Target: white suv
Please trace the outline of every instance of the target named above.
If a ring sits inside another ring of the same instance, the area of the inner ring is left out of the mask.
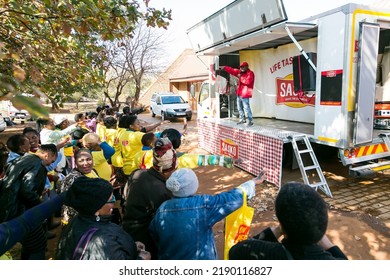
[[[192,117],[192,112],[188,102],[183,99],[180,95],[170,92],[160,92],[152,95],[150,106],[152,117],[159,116],[164,120],[171,118],[178,118],[185,117],[189,121]]]
[[[23,124],[27,121],[27,117],[25,113],[23,112],[14,112],[10,113],[10,119],[15,123],[19,124]]]

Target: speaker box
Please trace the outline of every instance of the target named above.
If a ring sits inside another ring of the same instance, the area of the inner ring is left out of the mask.
[[[316,83],[316,74],[315,70],[311,67],[309,63],[303,55],[293,57],[293,72],[294,88],[294,92],[300,92],[315,91]],[[316,53],[306,53],[312,62],[316,65],[317,59]]]

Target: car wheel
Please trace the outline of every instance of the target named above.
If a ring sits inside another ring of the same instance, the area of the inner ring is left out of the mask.
[[[153,117],[157,116],[156,115],[153,111],[154,110],[151,110],[152,116]]]
[[[167,112],[162,111],[161,113],[161,117],[162,121],[167,120],[168,119],[166,113]]]

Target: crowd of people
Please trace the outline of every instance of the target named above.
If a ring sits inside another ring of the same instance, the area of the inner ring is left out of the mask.
[[[8,252],[18,241],[22,245],[20,255],[23,260],[46,260],[47,239],[56,236],[51,230],[57,226],[61,227],[56,253],[56,259],[63,260],[74,259],[81,260],[218,259],[212,228],[217,223],[242,206],[245,197],[250,200],[256,193],[256,189],[265,179],[265,175],[254,178],[233,189],[214,195],[198,194],[199,183],[193,168],[208,165],[217,165],[232,169],[234,162],[233,158],[217,155],[203,155],[178,152],[182,137],[188,127],[185,120],[183,131],[169,128],[161,132],[154,131],[158,126],[170,123],[166,121],[142,126],[137,115],[126,106],[121,114],[107,107],[98,107],[95,112],[75,114],[72,121],[61,115],[51,118],[39,118],[36,122],[36,127],[26,127],[22,133],[11,136],[5,145],[0,143],[1,173],[0,196],[0,255],[2,259],[11,258]],[[232,247],[228,256],[232,259],[346,259],[346,255],[326,237],[327,221],[327,207],[321,196],[309,186],[298,183],[291,183],[282,187],[276,199],[275,209],[280,225],[267,229],[255,236]],[[60,217],[60,223],[54,221]]]

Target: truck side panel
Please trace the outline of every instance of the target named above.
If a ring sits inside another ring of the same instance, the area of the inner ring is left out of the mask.
[[[346,57],[347,55],[344,51],[346,45],[348,41],[345,14],[341,12],[338,12],[319,19],[318,28],[318,42],[317,65],[317,85],[315,111],[315,125],[314,136],[320,140],[325,142],[329,142],[334,145],[340,142],[340,139],[345,139],[347,131],[348,122],[346,116],[347,113],[345,107],[347,101],[341,92],[347,90],[345,80],[348,75],[344,69],[347,67]],[[329,80],[334,84],[332,76],[336,74],[342,76],[341,85],[330,89],[326,84],[322,85],[321,82]],[[326,93],[333,89],[335,97],[327,97]]]

